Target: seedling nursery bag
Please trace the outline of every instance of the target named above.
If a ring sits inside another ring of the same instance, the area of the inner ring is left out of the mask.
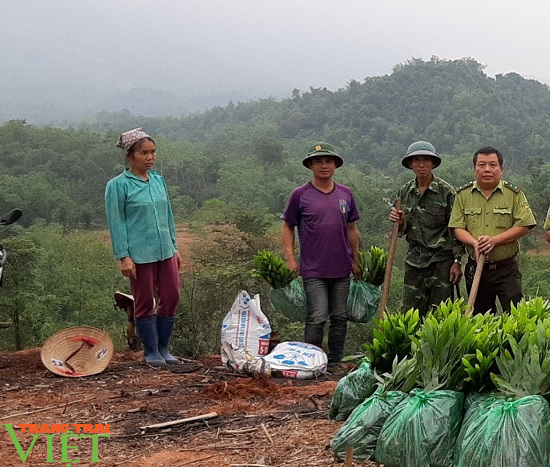
[[[368,323],[375,315],[379,309],[381,298],[381,287],[361,280],[352,280],[350,286],[347,303],[347,309],[348,321],[358,323]]]
[[[367,398],[358,406],[353,411],[346,422],[337,432],[331,442],[330,446],[338,460],[345,460],[348,446],[353,448],[353,459],[360,461],[368,460],[373,457],[380,431],[387,418],[398,404],[408,395],[401,391],[389,391],[384,393],[379,388],[374,394]]]
[[[290,284],[285,287],[276,289],[272,288],[270,291],[269,299],[274,309],[285,316],[293,322],[305,322],[307,314],[307,304],[304,289],[300,279],[296,278],[290,282]]]
[[[377,388],[377,380],[369,362],[366,358],[357,369],[340,379],[332,399],[329,412],[329,419],[336,421],[345,421],[355,408],[374,392]]]
[[[550,409],[547,401],[541,395],[531,395],[522,397],[516,400],[511,400],[489,394],[477,398],[467,409],[457,442],[456,449],[456,467],[548,467],[550,463]]]
[[[382,464],[386,467],[454,467],[453,458],[453,449],[461,427],[464,398],[464,393],[448,390],[437,390],[426,392],[421,389],[413,389],[409,394],[394,410],[383,425],[376,447],[374,460]]]

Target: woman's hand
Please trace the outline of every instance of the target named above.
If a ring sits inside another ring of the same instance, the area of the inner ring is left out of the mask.
[[[135,264],[130,257],[125,257],[121,259],[120,258],[118,265],[119,268],[123,276],[128,277],[131,279],[136,279],[137,275],[136,274],[136,268]]]
[[[181,271],[184,263],[182,258],[179,252],[176,250],[175,254],[177,265],[178,271]]]

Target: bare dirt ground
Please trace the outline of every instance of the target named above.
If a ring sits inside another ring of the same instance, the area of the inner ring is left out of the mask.
[[[71,438],[69,456],[72,465],[175,467],[190,466],[214,467],[229,466],[337,466],[328,445],[342,423],[328,421],[328,410],[337,382],[324,375],[318,380],[258,379],[229,373],[221,365],[220,356],[208,356],[197,362],[187,361],[181,365],[156,370],[140,363],[141,352],[118,352],[102,374],[81,378],[67,378],[54,375],[42,366],[39,348],[12,353],[0,353],[0,424],[109,424],[110,438],[99,439],[99,464],[92,462],[92,444],[90,439]],[[53,465],[47,461],[47,444],[44,436],[39,437],[24,464],[5,427],[0,425],[0,462],[3,467]],[[181,423],[164,429],[145,429],[141,427],[213,413],[212,418]],[[34,436],[16,430],[22,449],[26,453]],[[53,462],[62,463],[61,441],[53,437]],[[376,466],[368,462],[353,462],[354,466]]]
[[[117,352],[104,373],[83,378],[68,378],[55,375],[43,367],[39,348],[12,353],[0,353],[0,463],[3,467],[44,466],[53,464],[113,467],[117,466],[130,467],[208,467],[338,466],[328,445],[342,423],[328,420],[328,412],[337,381],[324,376],[316,380],[302,381],[276,378],[260,379],[233,374],[222,368],[220,356],[207,356],[198,361],[186,361],[179,366],[154,369],[141,363],[142,352]],[[46,435],[41,435],[29,451],[34,435],[19,430],[21,424],[108,424],[110,437],[98,439],[99,463],[92,462],[93,448],[91,439],[71,438],[65,460],[59,435],[51,436],[50,460]],[[192,258],[190,247],[196,238],[183,226],[178,225],[177,238],[179,249],[185,261]],[[146,426],[209,414],[207,419],[183,422],[166,428],[142,428]],[[13,425],[22,450],[19,454],[5,424]],[[354,462],[348,465],[373,467],[378,464],[368,462]],[[109,242],[109,233],[101,232],[104,241]],[[20,456],[28,453],[28,457],[24,463]]]

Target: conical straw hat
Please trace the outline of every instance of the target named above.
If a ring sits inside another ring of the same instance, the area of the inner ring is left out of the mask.
[[[66,328],[58,332],[47,339],[41,350],[41,360],[48,370],[59,375],[69,377],[81,377],[101,373],[108,365],[114,353],[114,345],[109,335],[100,329],[86,326]]]

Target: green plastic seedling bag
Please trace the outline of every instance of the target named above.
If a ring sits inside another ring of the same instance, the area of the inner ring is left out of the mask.
[[[374,393],[377,388],[377,381],[369,362],[366,358],[357,369],[340,379],[332,399],[329,411],[329,419],[337,421],[345,421],[357,406]]]
[[[374,459],[386,467],[453,467],[453,449],[461,426],[464,397],[463,393],[447,390],[437,390],[426,392],[420,389],[414,389],[394,410],[390,415],[383,426],[378,439]]]
[[[384,423],[387,418],[398,404],[408,395],[400,391],[390,391],[383,393],[379,388],[375,393],[366,399],[358,406],[353,411],[346,422],[340,428],[336,433],[331,442],[330,446],[338,460],[345,460],[346,456],[346,451],[348,447],[353,447],[353,458],[358,461],[371,459],[374,454],[378,437]]]
[[[379,309],[381,298],[381,287],[359,280],[353,280],[350,285],[347,303],[347,307],[348,321],[359,323],[368,323],[375,315]]]
[[[290,284],[283,288],[270,290],[269,299],[274,309],[294,322],[305,322],[307,314],[307,306],[306,297],[302,283],[298,277],[290,282]]]
[[[526,396],[516,400],[508,400],[490,395],[486,395],[473,402],[466,412],[456,447],[456,467],[548,467],[550,463],[550,409],[548,403],[543,397],[536,395]]]

